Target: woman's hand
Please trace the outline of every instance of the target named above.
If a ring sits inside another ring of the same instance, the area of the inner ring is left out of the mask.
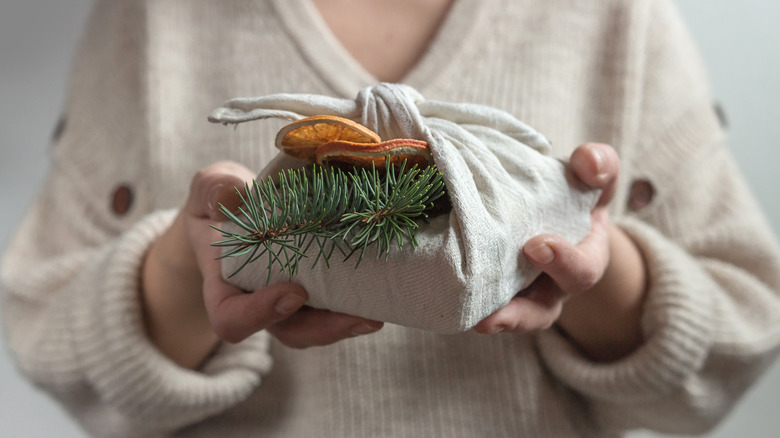
[[[602,189],[602,194],[591,215],[591,232],[576,246],[555,235],[539,235],[528,241],[523,250],[528,260],[544,272],[537,280],[511,300],[509,304],[493,313],[475,327],[479,333],[518,332],[523,333],[547,329],[555,323],[592,359],[603,361],[615,360],[632,352],[642,341],[640,326],[641,307],[646,288],[646,275],[644,262],[638,249],[628,236],[609,220],[608,206],[615,192],[619,171],[619,159],[613,148],[600,144],[585,144],[574,151],[570,160],[570,171],[583,183],[590,187]]]
[[[225,282],[222,278],[220,264],[216,259],[220,254],[220,249],[210,244],[221,239],[220,233],[208,226],[226,219],[218,210],[219,203],[235,210],[240,202],[235,190],[253,178],[254,174],[244,167],[232,162],[220,162],[200,170],[193,179],[187,201],[173,224],[152,246],[145,260],[142,271],[142,297],[146,327],[151,340],[164,354],[180,365],[190,368],[198,367],[220,340],[238,342],[265,328],[286,345],[298,348],[332,343],[348,337],[374,332],[382,327],[382,323],[339,313],[313,309],[303,305],[309,299],[306,291],[294,284],[276,284],[248,293]]]

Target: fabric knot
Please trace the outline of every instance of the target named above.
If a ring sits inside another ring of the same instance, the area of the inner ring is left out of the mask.
[[[357,107],[361,114],[359,122],[375,132],[384,140],[399,138],[427,139],[427,130],[423,129],[425,122],[417,106],[418,102],[424,101],[423,96],[413,88],[403,85],[382,83],[375,86],[365,88],[360,91],[355,100]]]

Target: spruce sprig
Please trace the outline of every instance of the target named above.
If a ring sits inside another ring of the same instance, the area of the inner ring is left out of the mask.
[[[434,201],[445,195],[445,186],[440,172],[433,165],[422,169],[415,166],[407,169],[405,162],[397,169],[387,161],[386,170],[355,168],[350,170],[314,165],[308,168],[290,169],[280,172],[276,180],[270,177],[261,181],[256,180],[237,191],[242,205],[235,214],[221,204],[219,209],[240,231],[232,232],[213,227],[222,233],[223,239],[212,244],[225,249],[220,259],[231,257],[246,257],[242,264],[230,275],[232,276],[267,253],[267,282],[276,266],[291,278],[298,270],[301,261],[312,246],[316,244],[316,256],[313,266],[322,258],[327,265],[337,250],[346,260],[358,253],[356,268],[371,245],[377,245],[377,258],[388,255],[394,240],[401,249],[407,240],[413,248],[417,247],[418,220],[427,218]]]

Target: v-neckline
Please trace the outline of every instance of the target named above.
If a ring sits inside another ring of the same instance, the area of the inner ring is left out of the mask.
[[[305,58],[335,92],[342,97],[351,98],[362,88],[374,85],[380,82],[357,61],[330,29],[311,0],[271,0],[287,31]],[[484,10],[478,0],[455,0],[425,52],[400,81],[422,91],[432,83],[438,75],[445,74],[446,67],[457,55],[463,45],[462,41],[468,38],[471,31],[477,27]]]

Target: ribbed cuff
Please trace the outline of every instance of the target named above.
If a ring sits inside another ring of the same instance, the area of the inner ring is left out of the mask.
[[[226,348],[221,348],[201,372],[184,369],[169,360],[150,343],[144,330],[138,293],[142,261],[151,243],[170,226],[175,217],[176,211],[166,211],[151,215],[127,232],[102,260],[95,260],[99,263],[91,282],[83,283],[98,288],[77,290],[72,308],[72,321],[77,354],[94,389],[101,398],[125,417],[157,429],[170,429],[180,427],[222,411],[246,399],[259,384],[261,374],[269,370],[271,363],[267,353],[267,340],[265,336],[256,336],[244,343]]]
[[[582,356],[571,342],[552,330],[540,334],[538,342],[541,355],[552,372],[567,385],[589,397],[611,403],[627,403],[654,399],[667,394],[683,385],[686,378],[700,370],[712,344],[713,306],[712,290],[718,287],[714,282],[690,256],[651,227],[637,220],[626,218],[618,223],[635,241],[644,255],[648,268],[650,283],[643,311],[642,328],[645,342],[637,351],[622,360],[607,364],[595,363]]]

